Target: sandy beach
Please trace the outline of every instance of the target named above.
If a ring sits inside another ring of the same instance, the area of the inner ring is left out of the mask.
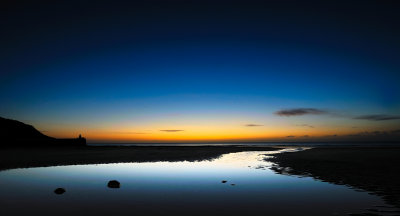
[[[63,165],[92,164],[117,163],[122,162],[145,162],[168,161],[191,161],[210,160],[218,157],[226,153],[230,153],[246,151],[268,151],[280,149],[279,147],[258,147],[236,146],[161,146],[141,147],[84,147],[32,148],[22,148],[2,149],[0,152],[0,170],[17,168],[40,167]]]
[[[399,152],[400,148],[396,147],[339,147],[316,147],[302,151],[274,154],[275,157],[263,159],[275,164],[270,167],[276,174],[303,177],[311,177],[319,181],[326,182],[336,185],[345,185],[357,191],[364,191],[379,196],[385,201],[380,204],[364,209],[365,213],[349,213],[349,215],[377,215],[386,214],[395,215],[399,213],[400,202],[400,177],[396,172],[400,163]],[[110,163],[131,162],[159,162],[200,161],[217,159],[226,154],[250,151],[274,151],[283,147],[218,146],[136,146],[134,147],[90,147],[56,148],[23,148],[3,149],[0,153],[0,170],[8,170],[17,168],[45,167],[63,165],[106,164]],[[201,178],[201,170],[190,169],[190,172],[196,173]],[[180,177],[176,181],[183,181],[186,185],[185,178]],[[235,211],[226,211],[235,216]],[[265,156],[260,152],[261,160]],[[226,172],[224,168],[217,172]],[[216,184],[222,184],[220,178]],[[335,206],[331,208],[340,208],[340,206]],[[297,187],[292,190],[302,189]],[[210,178],[215,175],[211,173]],[[234,164],[234,160],[229,163]],[[124,186],[130,182],[125,182]],[[330,195],[325,194],[321,197]]]
[[[267,159],[279,165],[273,169],[279,173],[283,174],[303,176],[309,176],[323,181],[341,185],[347,185],[356,189],[364,190],[382,197],[388,203],[400,207],[400,176],[398,171],[400,164],[400,147],[320,147],[298,152],[277,154],[273,158]]]

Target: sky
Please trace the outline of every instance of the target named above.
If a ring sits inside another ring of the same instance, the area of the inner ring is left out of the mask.
[[[44,134],[58,138],[84,136],[91,142],[247,142],[282,141],[400,141],[400,22],[399,4],[395,1],[206,1],[149,1],[5,1],[1,3],[0,68],[0,116],[17,120],[33,125]]]

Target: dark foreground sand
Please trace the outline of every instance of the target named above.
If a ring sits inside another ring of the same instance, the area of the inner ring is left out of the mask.
[[[357,189],[361,189],[380,196],[389,204],[394,205],[400,208],[400,147],[321,147],[298,152],[277,154],[274,158],[267,159],[279,165],[273,169],[279,173],[284,174],[304,176],[308,176],[330,183],[347,185]]]
[[[0,149],[0,170],[16,168],[41,167],[61,165],[90,164],[119,163],[117,162],[143,162],[166,161],[193,161],[208,160],[217,158],[223,154],[228,153],[247,151],[270,151],[280,149],[273,147],[258,147],[236,146],[187,146],[183,147],[175,146],[158,147],[152,146],[150,147],[73,147],[43,148],[26,148]]]

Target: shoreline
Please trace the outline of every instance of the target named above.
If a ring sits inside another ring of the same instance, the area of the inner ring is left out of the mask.
[[[279,154],[274,154],[274,157],[265,159],[276,164],[272,169],[277,173],[285,175],[290,175],[302,177],[311,177],[318,180],[338,185],[345,185],[357,190],[363,190],[380,197],[388,204],[396,207],[400,209],[400,175],[397,173],[400,166],[400,147],[319,147],[302,151],[294,152],[287,152]]]
[[[85,144],[89,147],[163,147],[167,146],[176,147],[198,147],[202,146],[206,147],[219,146],[227,146],[254,147],[395,147],[400,146],[400,142],[201,142],[197,143],[193,142],[187,143],[141,143],[90,143]]]
[[[132,146],[128,147],[124,146],[85,146],[83,147],[60,147],[54,148],[49,147],[43,148],[16,148],[2,149],[0,152],[0,171],[3,170],[19,168],[42,167],[65,165],[99,164],[110,163],[134,162],[183,161],[192,161],[211,160],[219,157],[223,154],[247,151],[270,151],[282,149],[282,147],[268,146],[263,147],[241,146]]]
[[[400,147],[387,146],[377,147],[366,146],[362,147],[346,146],[326,146],[322,147],[315,147],[301,151],[273,154],[273,157],[265,159],[277,165],[271,168],[278,174],[311,177],[318,180],[338,185],[345,185],[356,190],[363,190],[380,197],[388,204],[400,208],[400,176],[396,173],[400,165]],[[23,148],[1,149],[0,154],[0,171],[11,169],[68,165],[101,164],[111,163],[148,162],[170,161],[168,162],[213,160],[224,154],[247,151],[276,151],[288,147],[296,148],[301,146],[228,146],[223,146],[112,146],[101,146],[42,148]]]

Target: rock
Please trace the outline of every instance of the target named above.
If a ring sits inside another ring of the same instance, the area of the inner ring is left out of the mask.
[[[58,188],[54,190],[54,193],[60,195],[66,192],[67,191],[63,188]]]
[[[231,186],[235,186],[235,184],[231,184]]]
[[[226,183],[227,181],[226,180],[222,180],[221,183]]]
[[[110,188],[120,188],[120,182],[119,182],[116,180],[112,180],[108,182],[107,186]]]

